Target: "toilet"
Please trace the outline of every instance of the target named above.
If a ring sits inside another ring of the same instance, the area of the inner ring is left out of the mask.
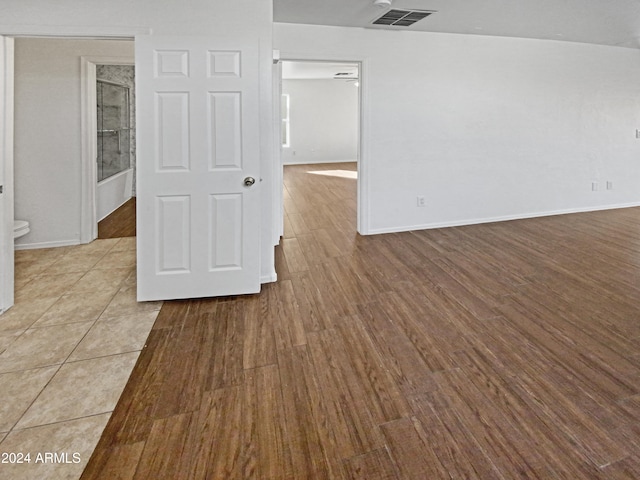
[[[21,237],[25,235],[30,232],[29,223],[29,222],[22,220],[15,220],[14,223],[14,239]]]

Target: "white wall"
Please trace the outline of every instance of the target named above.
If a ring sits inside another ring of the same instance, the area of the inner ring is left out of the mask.
[[[358,88],[350,81],[330,80],[282,80],[282,93],[290,95],[290,147],[282,149],[282,156],[284,164],[356,161],[358,153]]]
[[[361,159],[362,185],[370,199],[365,207],[367,233],[440,226],[640,204],[640,140],[635,139],[635,130],[640,127],[640,50],[560,42],[461,35],[382,31],[275,23],[273,47],[280,50],[283,58],[364,61],[361,85],[364,98],[363,151]],[[426,207],[417,207],[416,196],[426,196]],[[592,181],[598,181],[600,190],[592,192]],[[613,190],[605,190],[606,181],[613,181]]]
[[[2,0],[2,14],[0,18],[0,34],[36,32],[50,33],[52,29],[62,33],[74,32],[78,35],[86,35],[88,31],[96,35],[122,32],[122,36],[130,36],[131,32],[142,31],[160,35],[212,35],[249,38],[260,41],[261,66],[259,78],[254,79],[260,86],[261,174],[262,217],[261,222],[261,267],[263,279],[274,278],[274,233],[272,216],[274,191],[273,177],[272,82],[271,68],[272,62],[272,2],[261,0],[167,0],[160,2],[153,0],[111,0],[107,2],[79,2],[75,0],[58,0],[53,3],[49,0]]]
[[[133,42],[119,41],[17,38],[15,42],[15,157],[14,161],[15,203],[15,218],[30,221],[31,233],[16,240],[16,245],[38,247],[76,244],[80,242],[82,141],[81,134],[81,97],[80,56],[112,56],[133,57]]]

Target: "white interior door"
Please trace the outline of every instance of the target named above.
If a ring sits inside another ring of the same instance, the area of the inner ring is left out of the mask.
[[[149,300],[205,297],[259,292],[260,287],[259,94],[259,66],[258,43],[249,44],[244,40],[192,37],[136,36],[137,159],[138,163],[137,200],[138,300]]]
[[[12,38],[0,36],[0,184],[2,188],[0,195],[0,313],[11,307],[14,301],[14,252],[13,229],[14,214],[13,189],[13,147],[14,85],[13,81],[14,75],[14,43]]]

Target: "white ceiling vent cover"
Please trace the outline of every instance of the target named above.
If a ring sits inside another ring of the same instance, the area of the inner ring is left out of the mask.
[[[375,25],[386,25],[407,27],[419,21],[436,12],[432,11],[408,10],[392,9],[371,23]]]

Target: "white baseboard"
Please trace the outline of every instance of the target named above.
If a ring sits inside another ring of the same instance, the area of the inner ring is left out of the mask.
[[[82,243],[77,239],[73,240],[69,240],[46,242],[33,243],[17,244],[14,246],[15,250],[27,250],[36,249],[53,248],[67,246],[72,246],[79,245]]]
[[[369,235],[389,233],[395,233],[411,231],[463,226],[525,219],[559,215],[610,210],[625,208],[640,207],[640,203],[629,203],[625,204],[620,204],[594,207],[590,207],[531,213],[501,216],[445,222],[429,223],[395,227],[381,228],[373,228],[362,234]]]

